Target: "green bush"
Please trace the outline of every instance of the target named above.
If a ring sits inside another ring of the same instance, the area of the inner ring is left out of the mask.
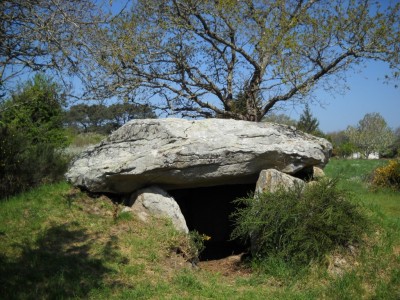
[[[282,189],[275,193],[266,193],[236,200],[239,208],[232,215],[235,223],[235,227],[232,233],[232,237],[252,242],[252,257],[258,260],[267,259],[273,257],[280,258],[287,262],[302,265],[307,264],[314,260],[320,260],[329,252],[338,247],[360,242],[363,234],[368,227],[367,222],[359,206],[350,201],[350,195],[338,189],[336,180],[324,179],[306,187],[303,191],[299,187],[288,190]]]
[[[380,187],[391,188],[396,190],[400,190],[400,159],[395,160],[390,160],[386,165],[379,167],[375,169],[372,175],[372,180],[371,182],[374,187]]]
[[[69,143],[63,125],[63,114],[62,107],[65,101],[63,94],[58,84],[52,81],[52,79],[38,73],[32,80],[29,80],[17,88],[8,99],[0,105],[0,123],[9,127],[14,128],[24,134],[25,138],[35,144],[46,143],[58,147],[65,147]]]
[[[334,147],[334,154],[342,158],[346,158],[351,156],[354,152],[357,152],[357,148],[352,144],[350,142],[346,142],[336,147]]]
[[[61,154],[61,152],[51,145],[46,143],[33,143],[25,134],[11,127],[0,125],[0,199],[23,191],[29,188],[40,184],[58,181],[62,178],[68,163],[67,158]]]
[[[65,100],[58,84],[41,74],[37,74],[33,79],[18,87],[8,100],[0,104],[0,199],[23,191],[38,184],[56,181],[60,179],[65,169],[67,162],[62,153],[61,149],[67,145],[68,139],[62,123],[62,106]]]

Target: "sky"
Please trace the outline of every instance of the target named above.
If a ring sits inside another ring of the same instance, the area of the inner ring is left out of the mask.
[[[319,120],[320,128],[325,133],[346,129],[349,125],[354,126],[368,113],[376,112],[381,114],[391,128],[396,130],[400,125],[400,79],[389,84],[383,83],[384,76],[391,73],[389,67],[384,62],[366,62],[366,68],[359,72],[351,71],[347,72],[347,87],[350,89],[341,94],[332,95],[320,89],[316,91],[313,95],[322,105],[313,102],[310,106],[313,115]],[[297,107],[283,112],[296,120],[298,119],[304,107]],[[383,8],[397,1],[381,0],[379,2]],[[395,89],[395,83],[399,86]]]
[[[321,130],[326,133],[346,129],[349,125],[354,126],[368,113],[376,112],[381,114],[391,128],[394,129],[400,126],[400,87],[396,88],[394,82],[387,84],[383,83],[383,79],[386,74],[390,74],[390,71],[386,64],[378,62],[368,62],[366,68],[361,72],[348,72],[347,85],[349,89],[343,95],[339,94],[333,95],[320,89],[313,93],[318,103],[311,103],[310,108],[312,113],[319,121]],[[298,119],[304,107],[301,106],[289,109],[283,112],[293,118]],[[399,86],[400,82],[396,82]]]

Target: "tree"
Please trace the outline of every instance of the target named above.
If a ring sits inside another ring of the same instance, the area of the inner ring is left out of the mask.
[[[1,0],[0,5],[0,88],[6,89],[7,83],[20,76],[25,70],[31,71],[48,70],[64,72],[68,75],[80,73],[79,61],[86,64],[87,60],[82,61],[85,55],[90,54],[91,50],[85,42],[88,36],[94,32],[107,18],[106,10],[102,9],[94,0],[74,0],[70,1],[56,0]]]
[[[49,78],[39,73],[31,80],[20,86],[9,99],[0,105],[0,198],[6,197],[43,182],[50,182],[60,179],[63,175],[67,162],[60,150],[68,142],[63,128],[62,117],[62,106],[64,98],[58,85]]]
[[[109,106],[106,106],[102,104],[86,105],[88,104],[78,104],[70,107],[68,111],[65,114],[65,121],[68,126],[74,127],[79,130],[83,129],[84,132],[89,132],[109,133],[133,119],[156,118],[156,115],[150,106],[131,103],[116,103]]]
[[[400,157],[400,127],[397,127],[394,131],[395,141],[392,147],[394,151],[394,155],[397,155],[397,157]]]
[[[398,42],[400,37],[399,14],[400,2],[381,8],[378,2],[349,0],[319,1],[290,0],[264,1],[249,0],[239,1],[218,1],[174,0],[168,1],[148,0],[137,0],[129,9],[113,19],[109,26],[102,28],[91,43],[100,45],[97,52],[93,54],[98,64],[91,74],[96,95],[129,95],[134,92],[153,102],[156,107],[172,114],[194,117],[220,117],[259,121],[277,104],[289,101],[302,101],[316,86],[330,88],[337,85],[337,79],[344,79],[344,72],[370,59],[387,62],[394,71],[393,76],[398,76],[400,47]],[[237,109],[235,98],[240,92],[245,100],[244,111]]]
[[[279,114],[269,113],[261,120],[265,122],[270,122],[280,124],[291,126],[293,126],[295,127],[297,123],[297,121],[284,114]]]
[[[333,146],[333,150],[332,154],[333,156],[337,156],[343,158],[347,158],[357,151],[357,150],[356,146],[351,143],[347,133],[346,130],[340,130],[342,131],[331,132],[326,135],[326,138],[331,142]]]
[[[388,158],[400,157],[400,127],[397,127],[397,128],[393,130],[394,139],[392,145],[391,144],[385,153],[383,153],[383,157]]]
[[[39,73],[34,78],[19,86],[16,91],[12,93],[11,97],[0,106],[0,123],[8,127],[11,127],[24,133],[24,137],[34,143],[44,143],[58,147],[65,145],[66,140],[63,128],[63,111],[62,107],[65,103],[65,98],[61,86],[54,82],[51,78]]]
[[[302,114],[301,113],[300,118],[297,123],[297,127],[298,129],[307,133],[314,134],[319,131],[318,127],[319,125],[319,121],[312,114],[308,104],[306,104]]]
[[[70,107],[68,111],[65,112],[64,120],[66,124],[68,127],[72,127],[79,130],[83,129],[83,132],[88,132],[90,125],[91,127],[90,119],[88,115],[88,105],[86,104],[78,104]]]
[[[68,125],[74,127],[79,128],[83,128],[84,132],[92,131],[93,132],[97,132],[102,131],[102,127],[107,123],[110,118],[110,113],[107,106],[100,104],[95,104],[91,105],[85,104],[76,104],[78,105],[71,106],[65,114],[65,120]]]
[[[157,117],[155,113],[149,105],[143,105],[132,103],[125,102],[123,103],[117,103],[113,104],[109,107],[110,113],[110,120],[113,124],[115,129],[123,125],[129,121],[134,119],[138,119],[155,118]]]
[[[355,145],[361,152],[364,158],[368,158],[371,153],[376,152],[380,153],[384,151],[392,144],[394,140],[394,136],[391,130],[388,126],[384,118],[378,113],[369,113],[364,116],[362,120],[361,119],[356,127],[349,126],[347,129],[347,134],[351,143]]]

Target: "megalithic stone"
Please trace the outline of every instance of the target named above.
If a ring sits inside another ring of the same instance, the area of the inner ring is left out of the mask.
[[[333,147],[327,140],[310,135],[297,130],[293,127],[263,122],[254,122],[220,119],[190,120],[168,118],[170,119],[154,119],[134,120],[119,128],[103,141],[80,154],[71,164],[66,177],[72,184],[92,192],[129,193],[151,185],[156,185],[166,190],[184,188],[214,186],[219,185],[255,183],[261,170],[272,168],[288,174],[295,174],[313,166],[323,167],[328,161]]]

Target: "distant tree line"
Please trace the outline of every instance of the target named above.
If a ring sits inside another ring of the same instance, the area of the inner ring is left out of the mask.
[[[123,125],[133,119],[156,118],[156,115],[150,106],[141,104],[125,103],[116,103],[109,106],[101,104],[95,104],[91,105],[85,104],[78,104],[70,107],[65,113],[64,121],[65,125],[78,131],[79,132],[94,132],[107,134]]]
[[[370,154],[377,153],[381,157],[393,158],[400,155],[400,127],[394,130],[391,129],[387,124],[384,118],[378,113],[368,113],[360,120],[356,126],[350,126],[345,130],[329,133],[327,136],[334,146],[334,155],[339,157],[346,158],[350,156],[354,153],[359,153],[362,158],[368,158]]]
[[[297,121],[284,114],[275,114],[271,113],[264,117],[262,121],[277,123],[292,126],[301,131],[317,136],[325,138],[331,141],[333,145],[333,156],[344,158],[350,157],[355,153],[359,153],[361,158],[368,158],[370,154],[377,154],[381,157],[386,158],[391,158],[400,156],[400,126],[396,129],[391,129],[387,124],[385,119],[378,113],[368,113],[354,126],[348,126],[346,130],[327,133],[323,133],[319,128],[319,121],[312,113],[308,104],[306,104],[302,113]]]

